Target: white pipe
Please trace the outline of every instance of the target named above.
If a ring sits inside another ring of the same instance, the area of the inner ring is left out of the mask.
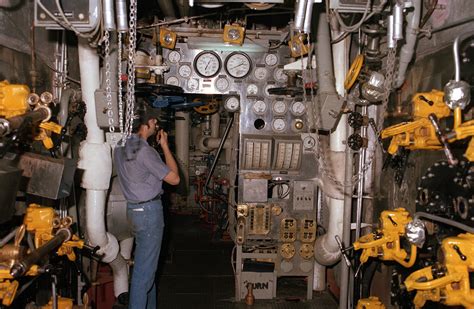
[[[114,273],[114,279],[115,295],[128,291],[128,277],[126,264],[119,252],[119,246],[116,238],[111,234],[106,232],[105,223],[105,216],[106,194],[109,187],[112,170],[112,164],[110,148],[105,142],[103,131],[99,127],[97,123],[94,92],[100,87],[99,68],[99,58],[96,50],[91,48],[86,40],[79,38],[78,51],[82,92],[87,111],[84,118],[88,133],[85,141],[81,143],[79,154],[80,158],[78,167],[84,170],[81,186],[86,189],[86,225],[89,242],[92,246],[100,246],[98,253],[102,255],[102,262],[111,263]]]
[[[220,133],[219,134],[220,124],[220,115],[217,111],[217,113],[214,113],[211,117],[211,137],[216,138],[218,138]]]
[[[201,136],[198,142],[198,148],[203,152],[207,153],[218,148],[221,141],[221,138],[213,138],[209,136]],[[231,142],[228,138],[224,143],[223,149],[230,149],[231,145]]]
[[[130,260],[134,242],[134,238],[132,237],[128,238],[127,238],[120,241],[120,253],[126,260]]]
[[[183,112],[179,111],[181,112],[176,112],[175,129],[176,127],[176,155],[184,180],[185,188],[188,188],[189,184],[189,146],[190,124],[190,116],[189,112]]]
[[[327,233],[317,239],[315,243],[315,258],[318,263],[325,266],[330,266],[340,260],[341,254],[335,238],[336,234],[342,239],[343,222],[344,206],[344,200],[341,200],[329,198],[329,223]]]
[[[295,19],[294,26],[295,24],[295,29],[301,31],[303,30],[307,3],[308,0],[298,0],[295,11]]]
[[[405,79],[408,66],[412,59],[414,53],[419,29],[420,19],[421,19],[422,1],[420,0],[413,0],[414,11],[407,13],[406,43],[403,46],[400,51],[399,66],[398,72],[395,81],[395,88],[401,87]]]

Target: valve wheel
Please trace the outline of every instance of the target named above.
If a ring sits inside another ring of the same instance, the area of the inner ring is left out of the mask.
[[[360,53],[355,59],[351,65],[345,79],[344,84],[345,89],[348,90],[353,86],[357,79],[361,71],[364,61],[364,56]]]

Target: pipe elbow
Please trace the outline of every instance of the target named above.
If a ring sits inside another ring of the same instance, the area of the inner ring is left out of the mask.
[[[106,244],[101,246],[97,253],[102,256],[102,260],[101,261],[105,263],[110,263],[116,259],[119,253],[119,245],[117,239],[111,234],[107,232],[106,235],[107,240]],[[100,244],[96,243],[95,244],[92,236],[90,239],[90,243],[95,246],[95,245],[99,245],[100,247]]]
[[[319,264],[326,266],[330,266],[336,263],[341,259],[341,253],[339,249],[333,250],[328,242],[328,235],[326,234],[319,238],[315,242],[314,257]]]

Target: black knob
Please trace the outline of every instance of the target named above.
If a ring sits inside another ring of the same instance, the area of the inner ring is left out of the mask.
[[[366,125],[365,117],[360,113],[358,112],[351,112],[348,117],[348,122],[349,126],[350,126],[356,130],[365,125]]]
[[[367,140],[358,134],[356,133],[351,135],[350,135],[347,141],[348,145],[352,150],[357,151],[361,149],[362,147],[366,147],[367,145]]]

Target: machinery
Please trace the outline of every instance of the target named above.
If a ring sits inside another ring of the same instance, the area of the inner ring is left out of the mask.
[[[119,0],[85,1],[35,0],[30,4],[0,3],[0,17],[16,25],[0,36],[2,57],[11,41],[13,59],[1,59],[0,102],[0,260],[0,299],[6,307],[71,308],[76,305],[89,306],[87,300],[101,282],[99,269],[107,263],[113,275],[114,308],[127,308],[129,268],[133,263],[133,238],[126,217],[126,203],[113,168],[112,153],[131,133],[138,111],[152,112],[169,135],[182,180],[179,186],[166,195],[172,215],[196,215],[212,233],[212,240],[231,243],[230,259],[234,272],[234,300],[251,302],[278,298],[279,280],[293,277],[305,283],[304,298],[311,303],[314,291],[333,294],[341,309],[355,308],[422,307],[429,302],[451,306],[473,307],[472,277],[474,201],[474,123],[470,103],[474,56],[472,34],[466,29],[443,33],[447,29],[471,25],[473,8],[469,1],[373,0],[288,1],[272,0],[263,3],[224,0],[156,1]],[[382,162],[395,156],[395,181]],[[26,35],[16,30],[33,28],[29,42],[18,42]],[[446,48],[453,42],[454,67]],[[98,302],[96,308],[113,306]]]

